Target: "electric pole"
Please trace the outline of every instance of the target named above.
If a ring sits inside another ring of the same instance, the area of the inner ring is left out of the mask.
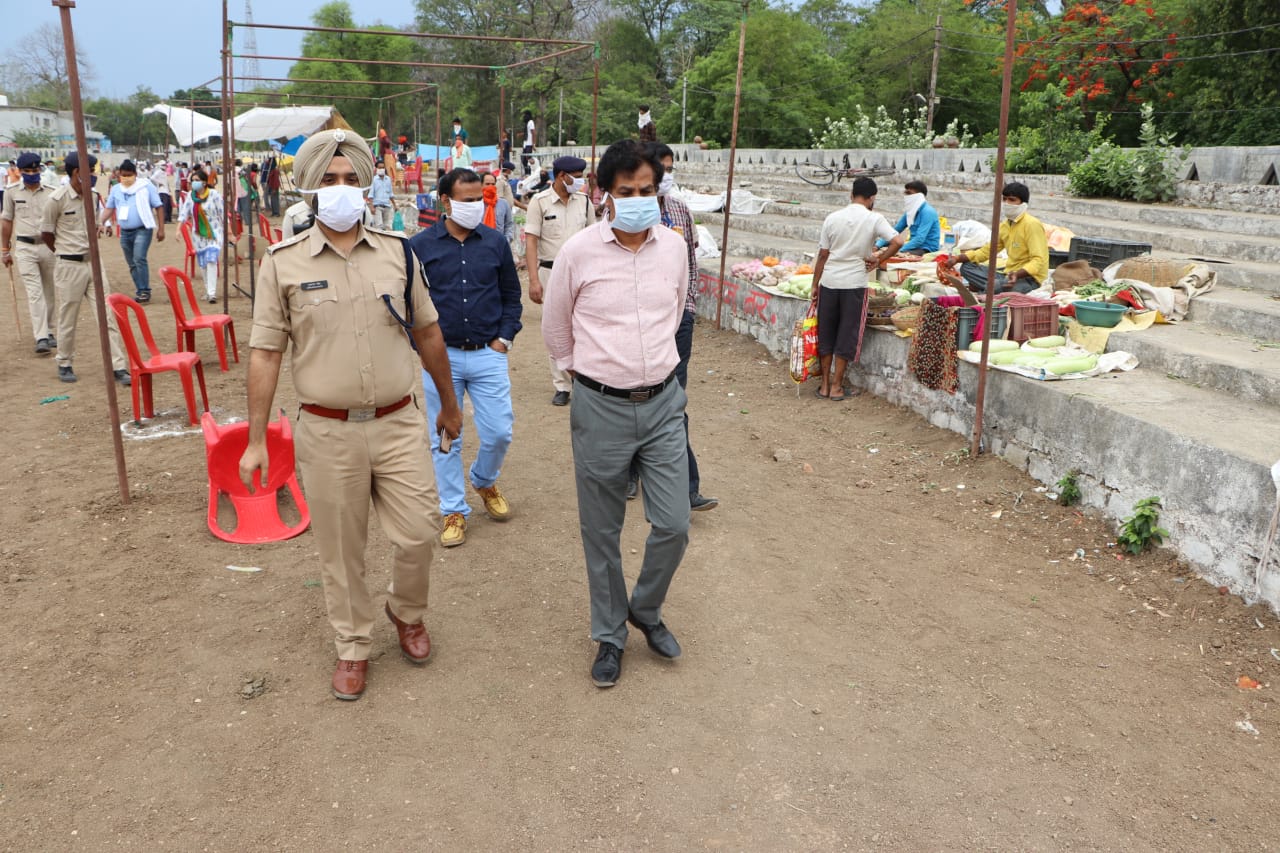
[[[937,77],[940,55],[942,31],[942,17],[939,13],[936,18],[934,30],[934,37],[927,110],[927,125],[930,133],[932,133],[937,99],[936,91],[937,85]]]
[[[685,144],[686,140],[687,97],[687,74],[683,77],[682,86],[682,110],[681,133],[681,144]]]
[[[557,128],[558,126],[558,146],[563,146],[563,88],[561,87],[559,91],[559,106]]]

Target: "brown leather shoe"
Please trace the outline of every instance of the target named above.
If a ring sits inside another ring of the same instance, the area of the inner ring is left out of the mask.
[[[429,657],[431,649],[430,636],[423,623],[407,624],[396,617],[387,602],[385,609],[387,615],[396,628],[399,636],[399,643],[403,656],[412,663],[419,665],[426,663]]]
[[[351,701],[358,700],[365,690],[368,660],[353,661],[339,659],[332,680],[332,690],[335,697],[341,700]]]

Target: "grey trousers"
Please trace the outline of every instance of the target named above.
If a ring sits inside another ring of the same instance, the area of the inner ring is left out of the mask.
[[[634,402],[604,395],[575,382],[571,403],[570,420],[581,533],[588,575],[592,639],[624,648],[627,635],[626,621],[629,607],[639,621],[651,625],[660,622],[662,604],[687,546],[690,520],[686,442],[683,417],[687,400],[684,389],[675,381],[648,401]],[[625,516],[628,472],[634,458],[644,483],[643,504],[650,528],[640,572],[629,600],[622,565],[620,538]]]

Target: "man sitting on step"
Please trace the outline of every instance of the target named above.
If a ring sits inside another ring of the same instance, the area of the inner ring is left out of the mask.
[[[1007,251],[1005,273],[997,274],[996,289],[1028,293],[1038,289],[1049,273],[1047,238],[1043,224],[1027,212],[1029,189],[1021,182],[1010,182],[1002,189],[1003,215],[999,230],[997,249]],[[972,290],[985,292],[987,285],[987,263],[991,248],[984,246],[951,256],[947,262],[949,269],[961,263],[960,272]]]

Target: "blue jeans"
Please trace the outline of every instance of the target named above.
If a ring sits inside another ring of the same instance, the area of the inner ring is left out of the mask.
[[[149,269],[147,257],[153,234],[152,230],[144,227],[120,231],[120,241],[136,293],[150,293]]]
[[[987,266],[985,262],[981,264],[966,262],[960,265],[959,272],[969,285],[970,289],[980,292],[985,292],[987,287]],[[1018,293],[1028,293],[1039,288],[1039,283],[1029,277],[1017,279],[1012,290]],[[996,292],[1007,290],[1007,283],[1006,276],[1002,273],[997,273],[996,286]]]
[[[461,407],[465,393],[471,397],[474,425],[479,438],[479,447],[469,473],[471,482],[477,488],[486,488],[494,485],[499,477],[501,466],[512,440],[514,418],[507,356],[487,346],[474,352],[447,347],[455,393]],[[448,454],[439,451],[439,436],[435,426],[442,404],[430,375],[423,371],[423,382],[427,405],[428,430],[431,438],[431,455],[435,471],[442,515],[459,513],[466,517],[472,512],[466,501],[466,490],[461,453],[465,430],[453,442]]]

